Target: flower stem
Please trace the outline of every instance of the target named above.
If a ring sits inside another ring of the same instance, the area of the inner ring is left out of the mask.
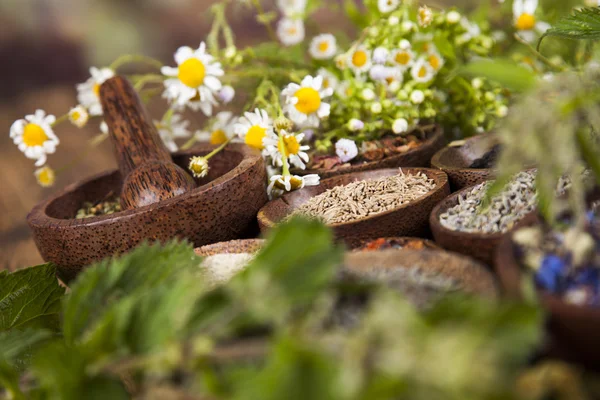
[[[260,1],[261,0],[252,0],[252,2],[256,9],[258,14],[258,20],[260,21],[264,18],[260,18],[264,16],[265,16],[264,10]],[[262,22],[265,26],[272,41],[277,42],[278,42],[277,36],[276,35],[270,22]]]
[[[136,82],[134,86],[135,91],[140,91],[147,83],[156,82],[156,83],[160,82],[162,83],[163,82],[165,78],[161,75],[155,74],[148,74],[140,77]]]
[[[142,55],[134,55],[128,54],[130,55],[123,55],[119,57],[111,64],[110,64],[109,68],[115,71],[124,65],[131,63],[144,63],[159,69],[163,66],[163,63],[153,58]]]
[[[517,34],[515,32],[514,36],[517,41],[522,44],[526,46],[530,51],[535,56],[541,61],[548,66],[556,70],[561,72],[566,70],[566,68],[561,66],[557,65],[537,51],[534,47],[521,37]]]
[[[216,148],[204,157],[207,161],[208,160],[215,155],[221,151],[229,144],[232,139],[233,138],[230,138]]]
[[[54,127],[58,125],[67,120],[68,120],[69,114],[70,113],[67,113],[57,118],[54,123],[51,124],[51,127]]]
[[[287,176],[291,175],[289,170],[289,166],[287,156],[284,154],[282,154],[282,174],[283,176]],[[285,145],[283,137],[280,132],[278,133],[279,137],[279,143],[281,148],[284,149],[286,148]]]

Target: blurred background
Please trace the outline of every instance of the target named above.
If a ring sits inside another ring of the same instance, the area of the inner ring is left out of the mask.
[[[13,269],[43,262],[29,234],[25,219],[27,214],[37,202],[71,183],[102,171],[116,167],[108,141],[95,148],[93,152],[86,154],[77,166],[60,175],[53,188],[45,189],[38,186],[33,175],[33,161],[23,157],[8,135],[12,122],[40,108],[53,115],[62,115],[76,104],[75,84],[87,80],[89,66],[105,67],[122,54],[146,54],[173,65],[172,54],[181,45],[197,46],[210,30],[210,7],[215,0],[0,0],[0,106],[0,269]],[[56,168],[80,156],[89,140],[98,133],[96,124],[90,124],[81,130],[69,124],[62,124],[58,134],[61,141],[56,153],[50,157],[49,164]],[[268,37],[264,28],[257,23],[252,8],[243,5],[249,0],[232,0],[237,6],[228,17],[235,32],[237,46],[243,47]],[[351,34],[351,27],[335,10],[342,0],[327,0],[328,7],[307,20],[307,38],[316,33],[341,29]],[[478,4],[473,0],[427,1],[430,6]],[[267,9],[273,10],[275,0],[263,1]],[[202,116],[197,116],[193,128],[202,126]]]

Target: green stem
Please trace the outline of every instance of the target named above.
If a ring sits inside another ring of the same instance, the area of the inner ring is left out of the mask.
[[[147,56],[141,55],[132,55],[123,55],[119,57],[111,64],[110,64],[109,68],[115,71],[122,66],[131,63],[144,63],[159,69],[163,66],[163,63],[153,58]]]
[[[220,145],[203,158],[207,159],[205,160],[208,160],[215,155],[224,149],[229,143],[232,139],[233,138],[229,138],[229,139]]]
[[[169,123],[173,115],[175,110],[173,108],[169,108],[163,115],[162,119],[161,117],[161,122]]]
[[[156,82],[156,83],[160,82],[160,83],[164,82],[165,78],[164,76],[155,74],[150,74],[142,76],[138,79],[134,86],[135,91],[140,91],[147,83]]]
[[[566,68],[557,65],[537,51],[534,47],[526,41],[517,34],[515,32],[514,36],[516,40],[520,43],[524,45],[529,49],[532,54],[545,64],[551,68],[557,71],[562,72],[566,70]]]
[[[54,127],[69,119],[69,113],[67,113],[57,118],[54,123],[51,124],[51,127]]]
[[[261,17],[265,15],[264,10],[260,1],[261,0],[252,0],[252,2],[256,9],[258,14],[259,21],[261,20],[260,16]],[[279,42],[277,37],[272,27],[270,22],[264,22],[264,24],[272,41],[277,42]]]
[[[291,175],[289,170],[289,166],[286,154],[282,154],[282,174],[283,176],[287,176]],[[279,132],[279,137],[280,147],[285,150],[285,144],[283,140],[283,136]]]

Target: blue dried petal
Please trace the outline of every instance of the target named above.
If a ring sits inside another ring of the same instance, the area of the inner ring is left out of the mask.
[[[590,286],[597,289],[594,291],[597,291],[600,286],[600,272],[597,268],[589,267],[585,267],[577,271],[576,275],[574,276],[573,283],[579,285],[583,285]]]
[[[536,283],[545,289],[555,293],[558,292],[562,279],[566,274],[567,266],[564,260],[555,255],[546,255],[543,259],[540,267],[535,276]]]

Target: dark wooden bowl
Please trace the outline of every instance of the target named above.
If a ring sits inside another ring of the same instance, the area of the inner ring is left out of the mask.
[[[355,221],[330,225],[338,239],[343,240],[351,247],[358,245],[362,240],[388,236],[425,236],[428,232],[428,219],[429,213],[437,203],[449,194],[449,187],[446,174],[438,170],[423,168],[402,168],[403,173],[415,174],[421,172],[435,181],[436,186],[431,192],[419,199],[392,210]],[[287,194],[266,204],[258,213],[259,228],[264,232],[289,215],[297,208],[311,198],[324,192],[336,186],[346,185],[356,181],[374,179],[395,175],[399,173],[399,169],[383,169],[374,171],[358,172],[336,176],[322,181],[320,185],[308,187]]]
[[[299,175],[318,174],[323,179],[325,179],[343,174],[389,168],[408,167],[429,167],[431,158],[438,150],[442,148],[446,142],[442,126],[436,125],[434,129],[429,134],[427,139],[417,147],[404,153],[388,157],[381,160],[367,162],[365,161],[353,164],[340,166],[332,169],[316,169],[296,170],[293,172]]]
[[[266,202],[266,174],[263,160],[259,152],[240,144],[232,144],[211,159],[209,176],[197,181],[198,187],[187,193],[147,206],[103,216],[75,219],[76,211],[87,201],[97,201],[104,198],[110,193],[119,193],[123,179],[118,171],[107,172],[71,185],[49,199],[35,206],[27,218],[37,246],[43,258],[58,265],[60,278],[69,281],[85,266],[112,255],[126,252],[144,241],[166,241],[176,237],[189,239],[195,246],[251,236],[256,232],[256,213]],[[204,143],[191,150],[174,154],[172,159],[180,166],[186,168],[191,156],[208,154],[214,147]]]
[[[258,252],[263,246],[266,240],[262,239],[241,239],[216,243],[207,245],[197,248],[194,250],[197,255],[206,257],[218,254],[230,254],[253,253]]]
[[[566,303],[561,298],[546,291],[538,290],[539,303],[549,314],[547,327],[551,337],[550,343],[547,350],[549,355],[581,363],[590,368],[600,370],[600,308],[589,306],[578,306]],[[525,276],[517,257],[517,248],[512,239],[512,233],[505,236],[498,247],[495,256],[495,271],[499,278],[503,290],[507,296],[516,299],[522,299],[522,280]],[[518,224],[518,228],[537,225],[541,223],[539,217],[534,213],[526,217]]]
[[[468,167],[476,160],[480,158],[491,149],[494,145],[498,143],[496,135],[490,134],[482,134],[465,140],[464,146],[447,146],[438,151],[431,159],[431,166],[442,170],[447,173],[452,191],[456,191],[466,187],[474,185],[493,178],[493,169],[476,169]]]
[[[385,237],[381,238],[378,238],[363,240],[351,249],[354,251],[379,251],[379,249],[368,249],[367,247],[371,242],[382,239],[388,242],[392,241],[402,246],[408,246],[417,244],[421,244],[423,246],[423,250],[428,249],[442,249],[435,242],[426,239],[413,237]],[[418,250],[410,248],[408,249],[414,250]],[[381,250],[387,250],[386,248]]]
[[[473,257],[491,266],[493,263],[495,251],[500,242],[507,233],[471,233],[451,230],[443,226],[440,221],[440,215],[447,211],[448,209],[457,205],[459,196],[463,195],[474,187],[470,186],[452,194],[436,205],[431,213],[429,221],[435,242],[445,249]]]
[[[408,269],[419,268],[423,271],[431,272],[454,279],[460,284],[462,292],[494,299],[498,298],[498,288],[492,273],[483,265],[471,258],[441,250],[430,249],[424,250],[398,249],[391,249],[375,252],[354,252],[346,254],[344,268],[355,275],[367,278],[372,276],[377,277],[378,270]]]

